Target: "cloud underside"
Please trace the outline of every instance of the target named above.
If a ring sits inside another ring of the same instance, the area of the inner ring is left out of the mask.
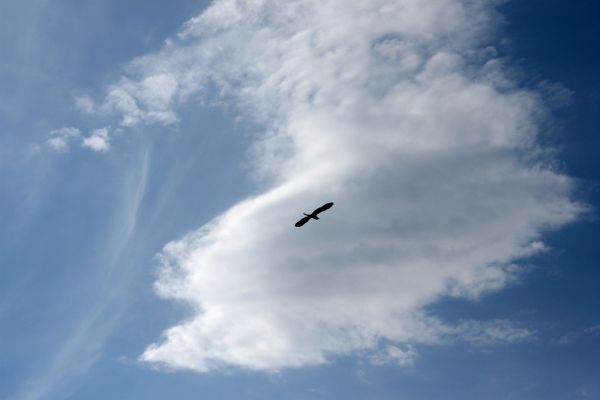
[[[573,221],[583,208],[570,198],[573,181],[550,168],[551,164],[536,141],[544,104],[536,93],[518,89],[505,75],[487,42],[498,20],[493,1],[441,0],[382,0],[328,1],[220,0],[189,22],[160,52],[135,60],[128,68],[127,75],[110,87],[100,109],[120,116],[122,125],[177,122],[176,109],[180,104],[211,99],[233,105],[231,110],[264,126],[250,152],[258,176],[272,184],[264,193],[244,200],[199,229],[166,246],[160,256],[162,267],[156,286],[160,296],[189,304],[195,315],[166,331],[162,340],[150,346],[141,357],[145,361],[170,367],[206,371],[230,367],[271,370],[325,363],[333,357],[367,352],[376,364],[388,360],[409,366],[416,357],[414,345],[447,343],[462,340],[481,345],[522,340],[531,333],[506,321],[471,321],[451,326],[423,309],[445,296],[473,298],[486,292],[500,289],[518,277],[518,261],[544,249],[540,234]],[[336,206],[300,229],[292,226],[300,215],[332,200]]]

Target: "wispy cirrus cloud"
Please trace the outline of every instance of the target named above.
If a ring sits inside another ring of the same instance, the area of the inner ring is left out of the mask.
[[[519,275],[518,261],[544,249],[542,234],[575,220],[586,208],[572,199],[573,181],[553,168],[537,139],[544,104],[538,92],[518,89],[504,73],[489,42],[498,21],[495,1],[437,0],[424,3],[416,0],[313,1],[220,0],[189,22],[160,52],[133,60],[122,79],[108,88],[108,94],[98,105],[100,112],[117,115],[123,127],[146,123],[175,124],[179,104],[213,101],[229,104],[231,110],[264,126],[251,151],[256,173],[270,183],[269,189],[241,202],[187,236],[168,244],[160,255],[162,270],[156,285],[159,295],[191,305],[195,315],[166,331],[162,340],[146,349],[141,360],[170,367],[207,371],[229,367],[269,370],[326,363],[331,356],[373,351],[375,362],[394,359],[402,366],[414,362],[413,345],[445,343],[449,334],[478,345],[522,341],[533,333],[506,321],[466,322],[454,327],[423,311],[426,306],[446,296],[473,298],[504,287]],[[337,204],[319,223],[312,223],[299,230],[292,226],[299,213],[331,200]],[[376,351],[383,342],[391,344],[385,354]]]
[[[9,400],[35,400],[53,398],[68,398],[80,383],[79,378],[85,376],[102,355],[106,343],[117,328],[128,306],[123,299],[129,291],[127,283],[134,275],[135,263],[131,254],[132,248],[139,245],[143,240],[137,232],[142,204],[145,197],[151,165],[151,155],[149,149],[145,149],[136,157],[130,157],[132,168],[126,168],[121,171],[122,182],[112,187],[117,194],[113,214],[109,216],[109,227],[104,241],[99,241],[94,244],[103,250],[96,256],[84,261],[87,275],[91,276],[89,281],[79,283],[80,289],[90,295],[77,298],[86,307],[75,307],[71,313],[73,318],[61,339],[49,346],[49,356],[40,367],[37,374],[24,380],[20,389],[11,396]],[[62,329],[59,323],[56,329]]]

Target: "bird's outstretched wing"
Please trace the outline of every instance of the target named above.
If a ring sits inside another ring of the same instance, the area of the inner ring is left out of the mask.
[[[328,202],[330,203],[327,203],[313,211],[313,215],[316,215],[331,208],[332,207],[334,203],[332,202]]]
[[[297,227],[301,227],[302,226],[309,220],[310,220],[310,217],[306,216],[308,217],[304,217],[297,222],[296,222],[295,226]]]

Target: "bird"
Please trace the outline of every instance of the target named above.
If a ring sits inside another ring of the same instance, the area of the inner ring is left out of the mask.
[[[306,216],[296,222],[295,226],[297,227],[301,227],[307,222],[311,219],[319,220],[318,215],[318,214],[331,208],[334,204],[333,202],[329,202],[320,207],[316,209],[310,214],[302,213]]]

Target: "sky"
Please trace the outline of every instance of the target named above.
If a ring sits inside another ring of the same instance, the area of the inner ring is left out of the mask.
[[[490,0],[292,0],[141,1],[5,0],[0,5],[0,304],[0,399],[382,399],[600,399],[599,249],[600,162],[597,156],[600,96],[597,13],[600,7],[592,1]],[[292,226],[302,215],[331,200],[335,207],[300,229]]]

